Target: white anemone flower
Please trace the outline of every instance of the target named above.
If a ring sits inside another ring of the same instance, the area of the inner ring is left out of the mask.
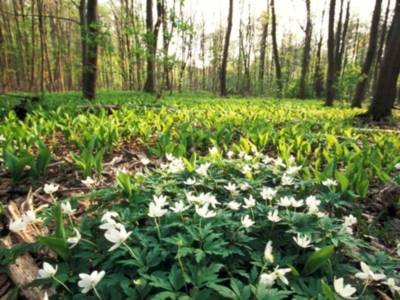
[[[189,208],[189,206],[185,206],[184,202],[182,200],[180,201],[175,203],[174,206],[170,207],[170,210],[176,213],[181,213],[185,211]]]
[[[300,166],[292,166],[288,168],[285,172],[286,174],[290,176],[294,176],[298,174],[302,167]]]
[[[281,179],[281,184],[284,186],[290,186],[294,184],[294,179],[291,175],[284,173]]]
[[[291,269],[289,268],[279,268],[279,266],[275,268],[274,273],[277,277],[278,278],[286,285],[290,284],[289,283],[285,275],[290,272],[291,272]]]
[[[348,216],[344,217],[344,221],[343,225],[347,227],[350,227],[356,224],[357,224],[357,218],[355,217],[351,214]]]
[[[145,156],[140,158],[140,162],[145,166],[147,166],[150,162],[150,160]]]
[[[281,198],[280,197],[278,204],[280,206],[288,208],[289,207],[293,205],[291,204],[295,201],[296,201],[294,197],[285,196]]]
[[[115,223],[115,220],[114,219],[119,217],[118,213],[113,211],[109,211],[105,213],[104,213],[101,219],[101,222],[106,223],[114,221]]]
[[[264,253],[264,257],[265,261],[270,262],[268,263],[273,263],[274,261],[274,257],[272,253],[273,249],[272,245],[272,241],[268,241],[265,248]]]
[[[383,274],[378,273],[374,273],[371,269],[366,263],[362,262],[360,264],[362,272],[359,272],[355,274],[355,278],[356,277],[367,282],[370,281],[379,281],[384,279],[387,277]]]
[[[312,196],[308,196],[305,200],[305,202],[308,208],[313,211],[316,210],[318,210],[318,208],[321,203],[322,202],[315,197],[316,196],[310,195]]]
[[[302,200],[297,200],[293,198],[292,197],[291,206],[294,208],[298,208],[303,206],[304,205],[304,201]]]
[[[92,188],[96,185],[96,181],[92,178],[89,176],[87,176],[86,179],[81,181],[82,184],[88,188]]]
[[[267,216],[268,220],[274,223],[276,223],[282,220],[279,216],[278,213],[279,213],[278,210],[273,210],[275,211],[269,211]]]
[[[46,262],[44,262],[42,268],[43,269],[39,269],[38,274],[38,278],[43,279],[50,278],[54,277],[57,272],[58,267],[57,265],[54,267],[50,264]]]
[[[322,181],[322,185],[323,185],[329,188],[330,187],[334,187],[338,185],[338,182],[335,180],[331,179],[327,179],[324,181]]]
[[[189,186],[197,184],[196,183],[196,179],[194,178],[188,178],[185,182],[184,180],[184,184]]]
[[[343,298],[346,299],[354,299],[356,298],[351,296],[357,291],[356,288],[355,288],[349,284],[344,285],[344,280],[343,278],[339,278],[334,280],[334,288],[337,294]]]
[[[211,218],[215,216],[216,216],[216,212],[211,210],[209,210],[209,208],[207,204],[206,204],[202,206],[196,206],[195,209],[196,212],[200,217],[205,218]]]
[[[276,195],[277,194],[277,190],[270,187],[263,187],[261,192],[260,194],[262,198],[262,199],[267,200],[273,200],[273,199]]]
[[[209,153],[211,156],[215,156],[219,154],[219,151],[217,147],[215,146],[211,148],[209,148]]]
[[[234,152],[230,150],[226,153],[227,158],[232,159],[234,155]]]
[[[237,185],[233,183],[229,182],[228,184],[223,187],[232,194],[236,194],[237,192]]]
[[[277,276],[274,272],[272,273],[264,273],[260,275],[260,282],[259,280],[260,285],[266,288],[270,288],[274,285],[277,278]]]
[[[205,164],[201,164],[196,170],[196,173],[201,176],[206,177],[208,177],[208,172],[207,174],[209,167],[212,165],[209,163],[203,163]]]
[[[400,286],[397,284],[395,279],[393,278],[389,278],[384,282],[383,283],[388,286],[392,293],[394,294],[398,293],[400,296]]]
[[[67,242],[72,245],[68,248],[72,249],[73,248],[78,244],[81,239],[81,235],[79,231],[75,228],[73,228],[75,232],[75,236],[69,238],[68,237]]]
[[[105,275],[105,271],[94,271],[90,274],[80,273],[79,276],[82,279],[78,281],[78,286],[82,288],[82,293],[84,294],[88,293],[91,289],[94,289],[104,276]]]
[[[75,209],[72,209],[71,205],[69,201],[64,201],[66,202],[61,203],[61,206],[63,213],[69,216],[71,216],[75,213]]]
[[[241,204],[235,201],[231,201],[226,204],[226,205],[230,210],[237,211],[240,209],[241,205]]]
[[[160,206],[153,202],[152,201],[149,205],[149,211],[148,216],[152,218],[159,218],[165,215],[168,211],[169,210],[165,209],[161,206]]]
[[[305,235],[303,236],[302,236],[299,234],[297,234],[297,237],[293,237],[293,239],[296,243],[296,244],[302,248],[307,248],[311,247],[311,239]]]
[[[43,188],[45,193],[51,195],[58,191],[59,187],[59,185],[51,183],[49,184],[45,184]]]
[[[245,205],[242,206],[247,209],[255,207],[256,203],[256,201],[251,194],[248,198],[244,198]]]
[[[168,204],[167,199],[167,197],[162,195],[159,196],[153,195],[153,203],[157,206],[158,206],[162,208]]]
[[[121,246],[121,244],[125,242],[128,239],[132,232],[127,232],[124,226],[122,226],[118,229],[120,230],[115,229],[111,229],[106,231],[105,234],[105,238],[109,241],[114,244],[108,251],[110,251],[110,252],[116,249]]]
[[[252,168],[247,164],[246,164],[242,167],[241,172],[244,174],[251,174],[252,172]]]
[[[240,185],[240,190],[243,191],[247,191],[251,186],[246,182],[241,184]]]
[[[243,227],[247,229],[248,228],[249,228],[255,224],[255,222],[248,216],[250,215],[247,215],[241,218],[241,223]]]

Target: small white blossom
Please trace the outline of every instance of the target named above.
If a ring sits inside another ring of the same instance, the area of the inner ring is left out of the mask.
[[[247,191],[251,186],[246,182],[241,184],[240,185],[240,190],[243,191]]]
[[[165,215],[168,211],[168,210],[163,208],[162,206],[158,205],[154,202],[151,202],[149,205],[149,211],[148,216],[152,218],[159,218]]]
[[[274,257],[272,253],[273,249],[272,245],[272,241],[268,241],[265,248],[264,253],[264,258],[267,262],[272,263],[274,262]]]
[[[274,272],[272,273],[264,273],[260,275],[260,285],[266,288],[270,288],[274,285],[277,278],[276,274]]]
[[[266,165],[273,161],[274,159],[270,157],[267,155],[265,155],[262,160],[265,165],[266,163]]]
[[[81,235],[79,231],[75,228],[73,228],[75,232],[75,236],[69,238],[68,237],[67,242],[72,245],[69,248],[71,249],[75,247],[79,242],[81,239]]]
[[[150,160],[146,157],[142,157],[141,156],[140,161],[144,166],[147,166],[150,162]]]
[[[269,210],[268,215],[267,217],[269,221],[276,223],[280,221],[281,221],[281,219],[278,215],[278,210],[273,210],[275,211],[270,211]]]
[[[355,274],[355,278],[356,277],[367,282],[370,281],[379,281],[385,279],[386,277],[384,274],[374,273],[366,263],[362,262],[360,264],[362,272],[359,272]]]
[[[286,167],[285,163],[283,161],[279,156],[278,158],[274,160],[274,166],[277,167]]]
[[[293,205],[291,204],[295,201],[296,201],[294,197],[284,196],[279,199],[278,205],[284,207],[289,207]]]
[[[355,288],[349,284],[344,285],[344,280],[343,278],[339,278],[334,280],[334,288],[337,294],[339,294],[342,298],[347,299],[355,299],[355,298],[351,296],[356,292],[356,288]]]
[[[285,172],[286,174],[290,176],[294,176],[298,174],[302,167],[300,166],[291,166],[293,167],[289,167]]]
[[[304,201],[302,200],[297,200],[293,198],[292,199],[291,204],[293,208],[298,208],[303,206],[304,205]]]
[[[285,278],[286,273],[292,272],[291,271],[291,269],[289,268],[280,269],[279,267],[276,267],[274,271],[274,275],[275,273],[277,277],[278,278],[286,285],[290,284],[289,283],[286,277]]]
[[[167,197],[163,195],[158,195],[160,196],[153,195],[153,201],[155,205],[160,207],[162,208],[168,204],[167,199]]]
[[[59,185],[50,183],[51,184],[45,184],[43,189],[45,193],[50,195],[53,194],[58,191],[59,187]]]
[[[301,236],[300,234],[297,234],[297,237],[293,237],[293,239],[296,243],[296,244],[302,248],[307,248],[311,247],[311,239],[308,237],[304,235],[305,236]]]
[[[58,267],[57,265],[54,267],[48,263],[46,262],[44,262],[42,268],[43,269],[39,269],[38,274],[38,278],[43,279],[54,277],[57,272]]]
[[[284,186],[290,186],[294,184],[294,178],[291,176],[285,173],[284,173],[281,179],[281,184]]]
[[[350,214],[349,216],[344,217],[344,221],[343,225],[347,227],[350,227],[356,224],[357,224],[357,218],[354,217],[354,216]]]
[[[229,182],[228,184],[223,187],[232,194],[237,194],[237,185],[233,183]]]
[[[105,271],[94,271],[90,274],[81,273],[79,276],[82,279],[78,281],[78,286],[82,288],[82,293],[84,294],[88,293],[91,289],[94,289],[104,276],[105,275]]]
[[[210,208],[208,206],[207,204],[200,207],[201,206],[196,206],[195,209],[196,212],[200,217],[205,218],[211,218],[215,216],[216,216],[216,212],[208,209]]]
[[[172,161],[176,159],[177,158],[173,155],[169,153],[166,154],[166,159],[171,162]]]
[[[87,178],[86,176],[86,179],[81,181],[82,184],[88,188],[92,188],[96,185],[96,181],[92,178],[88,176]]]
[[[261,192],[260,194],[262,198],[262,199],[267,200],[273,200],[273,199],[276,195],[277,194],[277,190],[269,187],[263,187]]]
[[[240,209],[241,205],[241,204],[235,201],[231,201],[227,203],[226,206],[230,209],[234,211],[236,211]]]
[[[208,170],[211,165],[210,163],[206,163],[202,164],[196,169],[196,173],[201,176],[206,177],[208,176]]]
[[[107,223],[113,221],[115,221],[114,218],[118,218],[119,216],[117,212],[111,211],[109,211],[104,214],[103,215],[101,219],[101,220],[103,223]]]
[[[395,279],[393,278],[389,278],[384,282],[383,283],[388,286],[392,293],[394,294],[398,293],[400,296],[400,286],[397,284]]]
[[[393,167],[398,171],[400,171],[400,163],[398,163]]]
[[[72,209],[71,205],[69,201],[64,201],[66,202],[61,203],[61,207],[64,214],[71,216],[75,213],[75,209]]]
[[[194,178],[188,178],[185,182],[184,180],[184,184],[189,186],[197,184],[196,183],[196,179]]]
[[[244,174],[251,174],[252,172],[252,168],[247,164],[245,164],[242,168],[241,172]]]
[[[226,154],[229,159],[232,159],[234,155],[234,152],[230,150],[226,153]]]
[[[170,207],[170,210],[176,213],[181,213],[185,211],[189,208],[189,206],[185,206],[184,202],[181,199],[180,201],[175,203],[174,206]]]
[[[251,194],[248,198],[244,198],[245,205],[243,207],[247,209],[252,208],[256,205],[256,201]]]
[[[250,215],[247,215],[241,218],[241,223],[244,228],[249,228],[255,224],[255,222],[248,216]]]
[[[318,211],[318,208],[321,202],[321,201],[316,198],[316,197],[312,195],[313,196],[308,196],[305,201],[306,204],[308,208],[312,211]]]
[[[110,251],[110,252],[116,249],[121,246],[122,242],[123,243],[128,239],[132,232],[127,232],[124,226],[121,226],[118,230],[116,229],[111,229],[105,232],[105,238],[109,241],[114,244],[108,251]]]
[[[323,185],[329,188],[329,187],[333,187],[338,185],[337,181],[332,179],[327,179],[324,181],[322,181],[322,185]]]
[[[174,174],[181,172],[185,170],[185,166],[183,160],[179,158],[175,158],[177,159],[173,159],[166,167],[167,172]]]

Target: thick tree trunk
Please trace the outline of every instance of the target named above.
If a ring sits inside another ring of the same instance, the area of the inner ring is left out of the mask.
[[[309,68],[311,48],[312,30],[311,11],[310,4],[310,0],[305,0],[307,15],[307,19],[305,31],[305,36],[303,53],[301,74],[299,92],[299,98],[301,99],[305,99],[307,95],[306,94],[306,82]]]
[[[87,27],[87,42],[86,40],[87,58],[86,65],[84,65],[83,74],[83,97],[90,100],[95,99],[96,95],[96,85],[97,69],[98,47],[98,35],[97,12],[97,0],[88,0],[87,3],[86,15]]]
[[[221,67],[220,74],[220,92],[221,96],[226,96],[227,94],[226,79],[226,72],[228,59],[229,51],[230,38],[232,29],[233,9],[233,0],[229,0],[229,11],[227,28],[225,38]]]
[[[369,108],[368,113],[374,120],[380,120],[391,116],[392,109],[396,96],[396,86],[400,68],[400,38],[399,40],[400,32],[400,0],[396,0],[395,13],[392,22],[385,50],[380,69],[377,86],[371,105]]]
[[[276,0],[271,0],[271,6],[272,24],[271,22],[272,30],[271,34],[272,36],[273,56],[274,60],[276,76],[276,80],[278,92],[278,97],[282,96],[283,85],[282,78],[282,74],[279,55],[277,40],[276,25],[275,1]]]
[[[381,10],[382,0],[375,0],[375,6],[371,23],[370,32],[368,51],[362,68],[361,77],[357,85],[355,95],[352,102],[352,107],[361,107],[361,105],[366,93],[368,84],[368,80],[370,72],[376,52],[378,39],[378,32]]]
[[[328,40],[327,44],[328,50],[328,69],[327,73],[326,92],[326,100],[325,102],[326,106],[332,106],[334,101],[335,95],[335,72],[336,74],[335,65],[335,43],[334,39],[335,39],[334,33],[335,13],[336,0],[330,0],[329,18],[328,27]]]

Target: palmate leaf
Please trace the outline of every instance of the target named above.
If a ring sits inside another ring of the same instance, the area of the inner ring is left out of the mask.
[[[310,255],[307,260],[304,268],[304,272],[307,276],[313,273],[323,266],[332,256],[334,253],[334,246],[332,245],[328,245],[330,246],[326,246]]]

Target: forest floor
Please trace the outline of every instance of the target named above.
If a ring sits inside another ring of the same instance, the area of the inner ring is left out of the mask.
[[[126,92],[100,92],[96,103],[82,101],[76,93],[50,93],[40,103],[28,104],[28,115],[20,121],[12,110],[18,101],[0,96],[0,237],[11,236],[13,242],[32,243],[30,239],[18,232],[9,231],[10,224],[28,210],[35,210],[45,221],[48,226],[40,226],[33,240],[60,225],[51,221],[54,216],[47,206],[56,207],[56,199],[73,203],[74,209],[70,216],[72,228],[82,219],[98,216],[112,208],[127,220],[130,213],[140,227],[145,224],[142,216],[124,210],[126,200],[146,198],[146,204],[150,194],[160,194],[162,190],[169,197],[180,197],[185,184],[180,174],[187,180],[197,176],[195,171],[205,163],[224,169],[208,175],[216,181],[198,183],[194,191],[215,192],[220,198],[235,200],[238,195],[234,189],[245,183],[254,192],[263,190],[263,185],[274,186],[282,197],[288,193],[301,197],[311,193],[320,196],[325,212],[332,219],[352,214],[358,221],[351,231],[353,237],[390,257],[396,257],[400,236],[400,141],[399,114],[395,115],[391,124],[362,124],[354,121],[354,116],[363,110],[352,110],[344,103],[338,103],[332,108],[324,107],[321,101],[305,100],[250,98],[233,98],[223,99],[205,94],[176,94],[157,99],[146,94]],[[324,241],[316,228],[301,230],[287,210],[288,232],[307,232],[318,240],[322,249],[330,243],[367,248],[365,244],[359,244],[342,237],[332,237],[330,242]],[[174,290],[175,295],[183,289],[163,286],[139,265],[139,274],[157,291],[149,290],[150,294]],[[79,255],[74,258],[48,243],[38,240],[69,263],[77,263]],[[380,285],[371,285],[370,295],[391,294]],[[303,266],[302,255],[293,261],[282,259],[281,264]],[[230,293],[220,286],[207,286],[212,290],[225,297]],[[300,284],[298,288],[284,292],[309,296]],[[124,297],[136,293],[125,280]],[[397,270],[387,261],[389,273],[396,278]],[[134,232],[135,237],[154,246],[152,241]],[[56,191],[50,192],[42,187],[49,183],[54,184]],[[89,237],[90,226],[83,222],[81,229]],[[45,253],[29,250],[37,261]],[[252,210],[251,214],[255,220],[258,212],[265,216],[267,212],[260,208],[257,212]],[[193,278],[185,277],[186,284],[197,285]],[[198,250],[194,254],[199,263],[203,259]],[[241,170],[232,171],[231,159]],[[101,265],[111,272],[119,272],[108,265]],[[65,284],[72,285],[75,281],[62,278]],[[230,195],[223,195],[224,186],[231,191]],[[166,226],[160,230],[164,235],[170,228]],[[99,266],[105,258],[104,254],[95,265]],[[104,241],[92,241],[104,248]],[[252,291],[257,298],[262,291]],[[210,253],[206,255],[219,255],[217,250]],[[109,279],[109,287],[117,283]],[[375,256],[375,264],[379,265],[379,259]],[[56,283],[53,288],[59,290],[60,286]],[[251,195],[259,199],[258,192]],[[255,279],[249,278],[251,287]],[[201,292],[205,287],[196,286]],[[181,257],[193,255],[189,252]],[[182,215],[182,222],[188,221]],[[160,265],[158,271],[166,266]]]

